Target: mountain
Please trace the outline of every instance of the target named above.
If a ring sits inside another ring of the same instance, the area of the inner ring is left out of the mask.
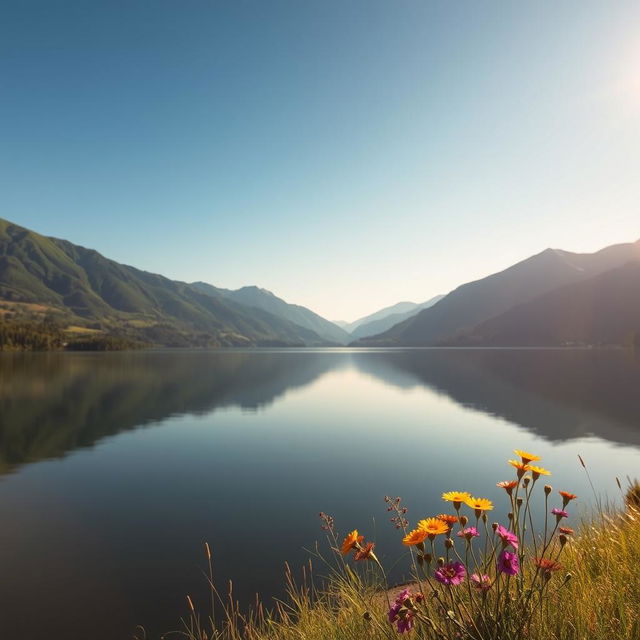
[[[258,308],[303,327],[313,331],[326,341],[344,345],[348,343],[351,339],[348,333],[344,330],[305,307],[288,303],[267,290],[254,286],[248,286],[235,290],[224,289],[202,282],[196,282],[191,285],[203,293],[220,296],[246,306]]]
[[[352,338],[358,339],[379,334],[389,329],[399,323],[414,316],[422,310],[431,307],[444,297],[443,295],[438,295],[425,302],[419,304],[407,302],[402,302],[382,310],[368,317],[369,319],[359,324],[352,330],[351,334]],[[382,315],[380,315],[384,312],[396,308],[405,308],[405,311],[397,311]]]
[[[562,287],[517,306],[502,314],[478,325],[467,333],[451,340],[451,345],[516,346],[606,345],[640,344],[640,262],[630,262],[624,266],[613,269],[590,279]]]
[[[433,306],[398,324],[387,331],[375,336],[357,341],[356,346],[422,346],[435,345],[468,331],[478,324],[503,313],[515,306],[529,301],[538,296],[563,286],[579,282],[624,265],[628,262],[640,260],[640,241],[633,243],[614,245],[592,254],[578,254],[560,250],[548,249],[500,272],[479,280],[462,285],[447,295]]]
[[[97,252],[62,240],[43,236],[0,218],[0,298],[3,314],[15,316],[45,312],[59,324],[73,325],[166,346],[183,346],[196,345],[229,346],[280,345],[284,346],[323,345],[328,342],[311,330],[255,307],[247,307],[221,295],[205,294],[186,283],[172,280],[109,260]]]

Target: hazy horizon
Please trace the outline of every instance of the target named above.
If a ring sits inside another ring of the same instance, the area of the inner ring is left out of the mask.
[[[254,284],[333,320],[351,321],[403,300],[420,302],[506,267],[550,247],[585,253],[639,238],[640,49],[636,31],[640,6],[632,2],[542,2],[529,5],[373,1],[304,3],[283,0],[226,4],[202,2],[179,6],[168,0],[96,4],[73,0],[56,7],[43,0],[7,5],[0,28],[0,216],[23,226],[91,248],[116,261],[182,281],[200,280],[231,289]]]

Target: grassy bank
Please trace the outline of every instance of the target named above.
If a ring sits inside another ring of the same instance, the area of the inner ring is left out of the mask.
[[[516,469],[515,479],[501,483],[512,510],[506,527],[490,521],[493,505],[487,500],[444,493],[452,508],[448,520],[424,519],[412,530],[399,499],[386,499],[402,533],[401,541],[409,551],[415,581],[404,587],[389,588],[372,546],[355,531],[339,537],[332,518],[321,513],[331,548],[324,556],[319,553],[314,563],[325,578],[322,589],[315,587],[311,562],[298,582],[286,573],[288,598],[268,611],[258,602],[249,613],[243,614],[232,596],[221,597],[212,585],[212,599],[205,613],[187,598],[188,612],[181,635],[189,640],[379,640],[402,636],[437,640],[611,640],[638,640],[640,636],[640,486],[630,484],[621,509],[598,504],[590,518],[573,523],[568,512],[577,496],[554,490],[539,479],[548,472],[525,459],[511,462]],[[542,498],[547,515],[545,522],[533,523],[531,504]]]

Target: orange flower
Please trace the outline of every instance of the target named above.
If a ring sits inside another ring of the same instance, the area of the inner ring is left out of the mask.
[[[522,459],[522,463],[526,464],[533,461],[538,461],[542,459],[538,456],[527,452],[522,450],[514,450],[514,453]]]
[[[367,542],[364,547],[357,550],[354,556],[354,561],[359,561],[367,559],[376,559],[376,555],[372,552],[376,544],[371,542]]]
[[[466,505],[475,510],[476,517],[480,517],[483,511],[488,511],[493,509],[493,505],[491,501],[485,498],[475,498],[471,497],[465,501]]]
[[[532,473],[534,481],[538,479],[540,475],[551,475],[551,472],[541,467],[536,466],[532,465],[527,465],[527,469]]]
[[[508,463],[512,466],[517,470],[517,477],[520,479],[529,468],[526,464],[519,461],[513,460],[508,460]]]
[[[437,519],[442,521],[451,526],[457,522],[458,522],[458,517],[454,515],[446,514],[441,514],[435,517],[437,518]]]
[[[418,528],[425,531],[430,539],[433,539],[436,535],[448,533],[449,529],[449,525],[441,520],[437,518],[429,518],[418,521]]]
[[[572,500],[576,499],[578,496],[574,494],[568,492],[562,491],[557,492],[562,496],[563,500],[563,506],[565,506]]]
[[[442,494],[442,499],[446,501],[452,501],[455,509],[458,510],[463,502],[468,498],[472,496],[467,492],[450,491]]]
[[[425,529],[417,528],[413,530],[403,538],[403,544],[407,546],[417,545],[424,542],[428,535],[428,533]]]
[[[562,565],[558,562],[547,558],[535,558],[534,562],[543,572],[547,577],[550,577],[551,573],[558,570],[562,569]]]
[[[571,535],[575,532],[574,531],[572,528],[568,527],[559,527],[559,532],[565,535]]]
[[[496,486],[500,488],[504,488],[507,493],[507,494],[511,495],[512,493],[513,488],[514,488],[518,485],[518,481],[504,481],[497,483],[497,485]]]
[[[359,536],[357,530],[354,530],[346,536],[343,542],[341,547],[341,551],[343,555],[347,555],[351,549],[359,547],[359,543],[364,539],[364,536]]]

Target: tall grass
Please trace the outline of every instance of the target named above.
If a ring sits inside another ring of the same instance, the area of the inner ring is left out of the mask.
[[[372,546],[368,546],[355,531],[342,541],[335,532],[333,519],[321,513],[329,539],[330,553],[325,555],[317,548],[313,559],[295,581],[288,566],[285,575],[287,597],[268,610],[258,601],[248,611],[240,609],[231,586],[223,597],[215,587],[210,550],[206,547],[211,598],[207,612],[198,611],[189,597],[182,630],[174,633],[189,640],[384,640],[402,635],[429,640],[640,640],[640,484],[631,482],[622,508],[597,502],[591,516],[574,525],[576,534],[558,532],[566,523],[564,516],[555,516],[536,528],[528,505],[536,485],[528,469],[518,469],[516,487],[508,495],[512,511],[502,539],[488,523],[487,510],[463,515],[464,507],[453,502],[459,521],[445,535],[435,534],[420,543],[412,541],[423,537],[419,527],[410,532],[398,499],[387,499],[411,552],[414,580],[410,585],[390,589]],[[457,564],[464,565],[465,575],[457,584],[446,584],[435,578],[437,571]],[[512,562],[519,560],[519,570],[512,575],[502,572],[496,560],[505,549],[513,552]],[[471,523],[484,530],[484,538],[457,536]],[[472,572],[488,578],[477,588],[473,586]],[[314,565],[322,565],[322,587],[314,577]],[[545,504],[552,498],[550,486],[543,487]],[[505,542],[510,536],[519,538],[520,546]]]

